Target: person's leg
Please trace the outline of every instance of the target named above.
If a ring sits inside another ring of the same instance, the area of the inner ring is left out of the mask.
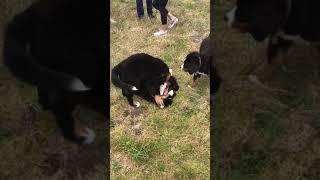
[[[167,34],[168,29],[167,24],[167,18],[168,12],[166,8],[165,9],[167,2],[167,0],[154,0],[153,2],[153,6],[158,10],[160,11],[161,17],[161,22],[162,24],[161,28],[158,32],[154,33],[155,36],[159,36]]]
[[[159,10],[159,0],[153,0],[152,4],[155,9]]]
[[[154,17],[153,14],[153,10],[152,12],[153,5],[152,0],[146,0],[147,8],[148,16],[152,18]]]
[[[159,3],[160,3],[159,6],[159,10],[161,14],[161,19],[162,25],[167,25],[167,21],[168,11],[166,8],[166,7],[168,0],[160,0]]]
[[[167,1],[168,0],[154,0],[153,3],[153,7],[158,10],[159,10],[161,15],[161,19],[162,25],[166,25],[167,23],[167,16],[168,12],[165,7],[166,7]]]
[[[145,16],[144,15],[143,0],[136,0],[136,5],[138,18],[139,17]]]
[[[169,12],[168,13],[168,18],[170,19],[169,26],[168,25],[169,29],[172,29],[178,21],[178,20],[179,19],[174,16]]]
[[[176,17],[174,16],[169,12],[168,13],[168,18],[171,20],[174,18]]]

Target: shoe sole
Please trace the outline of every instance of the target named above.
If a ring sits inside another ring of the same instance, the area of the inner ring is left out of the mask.
[[[158,35],[153,34],[155,37],[166,36],[168,33],[164,34]]]

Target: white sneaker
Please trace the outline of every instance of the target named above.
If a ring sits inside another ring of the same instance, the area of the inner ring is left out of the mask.
[[[170,30],[175,26],[178,21],[178,18],[174,17],[176,18],[172,18],[174,19],[170,20],[169,27]]]
[[[161,30],[163,29],[159,30],[159,31],[154,33],[154,36],[161,36],[169,34],[168,33],[168,31],[166,30]]]

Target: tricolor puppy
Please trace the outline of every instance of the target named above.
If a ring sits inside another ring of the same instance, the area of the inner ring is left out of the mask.
[[[200,52],[192,52],[187,55],[183,63],[180,68],[187,72],[191,75],[193,76],[193,80],[191,84],[187,86],[191,87],[195,87],[196,81],[201,75],[205,75],[209,76],[210,74],[210,88],[212,93],[215,94],[218,90],[220,86],[221,82],[221,79],[214,65],[214,58],[213,51],[210,45],[210,41],[209,36],[202,41],[200,48]],[[212,71],[212,73],[209,72]]]
[[[123,61],[117,65],[112,69],[111,79],[114,85],[122,89],[122,93],[127,99],[130,105],[133,106],[139,107],[141,103],[133,101],[133,96],[137,95],[149,101],[154,102],[162,108],[163,108],[172,104],[172,100],[179,88],[178,84],[176,80],[172,75],[172,70],[160,59],[156,58],[144,53],[139,53],[130,56]]]
[[[275,64],[274,60],[280,52],[285,54],[294,40],[300,39],[311,42],[320,42],[320,23],[319,19],[320,11],[319,12],[320,5],[320,1],[316,0],[307,0],[309,1],[301,0],[237,0],[236,6],[225,15],[225,20],[229,26],[239,30],[245,33],[250,33],[255,40],[262,41],[268,38],[267,59],[268,59],[267,63],[270,69],[270,64]],[[268,76],[272,71],[265,69],[265,72],[269,71]],[[263,74],[261,78],[262,81],[264,79]]]
[[[160,98],[162,95],[162,102],[157,102],[155,103],[160,104],[161,109],[162,108],[170,106],[173,102],[173,99],[176,95],[176,91],[180,90],[177,82],[174,76],[171,75],[168,81],[161,85],[160,88]],[[173,70],[169,69],[171,73],[171,71]]]
[[[8,24],[5,34],[4,49],[3,51],[4,63],[15,76],[19,79],[30,83],[36,86],[38,90],[39,102],[45,110],[51,110],[55,116],[58,126],[60,127],[65,138],[74,142],[81,144],[87,144],[92,142],[95,136],[94,131],[88,128],[84,128],[78,132],[75,128],[72,113],[75,107],[79,104],[87,105],[92,107],[96,110],[105,114],[105,101],[106,97],[105,84],[107,81],[105,74],[107,67],[106,57],[104,48],[106,47],[105,38],[105,13],[104,4],[96,1],[88,3],[86,0],[66,0],[62,1],[52,0],[42,0],[35,3],[30,7],[21,13],[16,15]]]

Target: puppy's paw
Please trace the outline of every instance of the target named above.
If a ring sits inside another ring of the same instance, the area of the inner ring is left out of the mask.
[[[85,128],[84,131],[86,132],[81,133],[84,135],[82,135],[85,139],[83,142],[83,144],[90,144],[94,141],[95,137],[95,132],[89,128]]]
[[[160,106],[160,108],[164,108],[163,98],[162,100],[161,96],[157,95],[155,95],[154,98],[155,101],[158,106]]]
[[[134,104],[135,107],[140,107],[141,104],[137,101],[135,101]]]
[[[134,91],[138,91],[138,89],[134,86],[132,86],[131,90]]]

